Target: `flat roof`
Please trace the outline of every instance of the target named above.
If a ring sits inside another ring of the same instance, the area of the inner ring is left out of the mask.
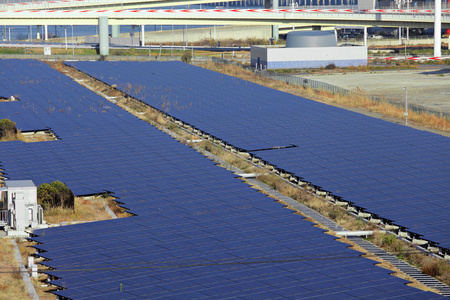
[[[5,181],[5,186],[9,188],[12,187],[36,187],[36,186],[32,180],[7,180],[9,181]]]

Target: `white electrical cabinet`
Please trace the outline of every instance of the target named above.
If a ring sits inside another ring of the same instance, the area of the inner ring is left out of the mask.
[[[42,207],[37,204],[37,188],[32,180],[9,180],[4,182],[4,187],[0,187],[0,226],[4,227],[8,235],[21,235],[26,234],[25,229],[35,229],[40,227],[40,225],[44,223],[43,217]]]

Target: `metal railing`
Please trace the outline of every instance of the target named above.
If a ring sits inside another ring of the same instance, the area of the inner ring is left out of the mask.
[[[76,60],[85,61],[105,60],[118,61],[159,61],[157,60],[166,61],[176,61],[180,60],[180,56],[159,56],[154,54],[150,56],[146,55],[132,56],[134,55],[110,55],[106,56],[96,55],[53,55],[31,54],[0,54],[0,59],[34,59],[39,60],[62,61]],[[197,59],[201,57],[195,57]]]

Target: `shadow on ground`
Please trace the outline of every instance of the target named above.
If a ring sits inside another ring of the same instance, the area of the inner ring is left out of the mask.
[[[420,73],[420,74],[427,75],[441,75],[450,73],[450,69],[440,69],[440,70],[425,72]]]

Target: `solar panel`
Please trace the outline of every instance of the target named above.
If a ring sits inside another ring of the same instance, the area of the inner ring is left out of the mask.
[[[428,227],[422,226],[418,220],[424,214],[429,216],[428,223],[437,219],[446,221],[442,228],[450,228],[448,213],[440,209],[448,204],[448,183],[450,179],[450,141],[447,137],[391,123],[260,86],[256,84],[179,62],[168,62],[163,64],[155,62],[71,62],[65,63],[109,84],[115,84],[120,89],[150,105],[211,135],[219,138],[234,146],[251,152],[258,157],[309,182],[370,212],[390,220],[415,232],[445,248],[450,249],[450,233],[447,229],[437,241],[430,238],[436,234]],[[398,207],[394,199],[400,195],[412,198],[402,207]],[[299,147],[264,151],[255,150],[294,144]],[[370,202],[364,192],[370,190]],[[410,212],[401,217],[403,209]]]
[[[54,294],[71,299],[89,299],[178,298],[185,297],[224,298],[229,297],[268,298],[324,295],[326,290],[338,287],[337,294],[347,295],[359,284],[368,284],[366,289],[375,289],[381,284],[394,283],[396,293],[403,290],[409,295],[428,296],[425,292],[404,285],[404,281],[394,278],[355,251],[347,247],[278,203],[252,189],[227,170],[215,166],[213,162],[146,123],[110,104],[111,108],[106,112],[98,111],[99,102],[105,100],[76,84],[43,63],[23,60],[1,61],[0,66],[4,73],[0,81],[11,87],[25,81],[41,82],[37,85],[22,84],[20,105],[0,104],[2,114],[13,116],[18,128],[52,128],[62,140],[37,143],[9,142],[1,143],[1,163],[11,179],[31,179],[37,184],[54,180],[62,180],[77,194],[90,194],[110,190],[134,213],[134,217],[36,230],[34,240],[39,242],[40,255],[51,260],[43,262],[52,269],[46,272],[56,278],[52,283],[62,288]],[[363,278],[356,270],[363,267],[368,276]],[[342,280],[342,270],[346,270],[346,280]],[[48,109],[49,100],[56,109]],[[75,93],[63,92],[70,87]],[[53,90],[60,92],[53,98]],[[11,68],[17,73],[11,77]]]

